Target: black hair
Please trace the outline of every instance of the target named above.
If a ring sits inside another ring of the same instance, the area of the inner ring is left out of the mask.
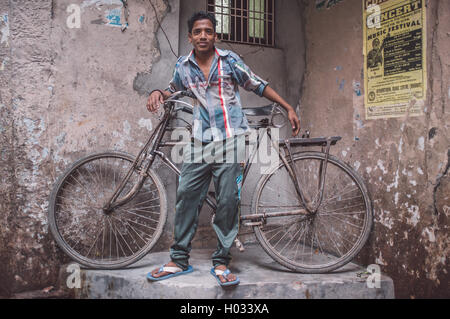
[[[211,21],[214,27],[214,31],[216,31],[217,20],[216,19],[214,14],[212,13],[207,12],[203,11],[199,11],[199,12],[194,13],[188,21],[188,27],[189,33],[192,33],[193,27],[196,21],[207,19]]]

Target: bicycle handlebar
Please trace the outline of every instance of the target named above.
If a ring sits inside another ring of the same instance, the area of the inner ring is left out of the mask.
[[[255,114],[251,114],[248,111],[253,109],[247,109],[247,113],[250,117],[252,115],[259,116],[266,116],[271,117],[270,122],[274,127],[282,128],[287,122],[287,116],[284,111],[284,110],[277,106],[279,105],[275,103],[271,105],[270,110],[266,107],[259,111],[263,112],[256,112]],[[194,106],[186,102],[178,100],[185,96],[196,100],[196,96],[190,91],[179,91],[174,93],[166,100],[164,104],[165,108],[172,104],[179,104],[182,106],[178,106],[173,109],[174,112],[182,111],[192,115],[193,113]],[[283,118],[280,123],[275,123],[279,121],[278,116],[280,116]]]

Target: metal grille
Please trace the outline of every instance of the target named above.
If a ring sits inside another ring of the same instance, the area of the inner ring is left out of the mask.
[[[222,41],[267,46],[274,46],[274,0],[207,0],[207,11],[215,14],[217,21],[217,32],[218,36]]]

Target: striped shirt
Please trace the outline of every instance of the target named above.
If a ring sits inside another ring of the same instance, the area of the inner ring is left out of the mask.
[[[239,85],[248,91],[252,91],[262,97],[264,90],[268,83],[254,74],[238,55],[231,51],[216,49],[214,59],[212,63],[209,78],[205,79],[204,75],[197,63],[193,51],[187,56],[179,57],[175,67],[173,77],[167,90],[173,92],[191,89],[197,100],[194,106],[193,119],[193,138],[206,143],[213,141],[221,141],[239,135],[249,133],[248,121],[243,113],[239,91]]]

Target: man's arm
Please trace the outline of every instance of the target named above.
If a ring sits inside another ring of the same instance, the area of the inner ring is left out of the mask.
[[[248,91],[252,91],[260,96],[265,97],[273,102],[280,104],[288,113],[288,117],[293,129],[293,136],[299,135],[300,127],[300,122],[293,108],[271,88],[269,87],[268,82],[259,77],[254,74],[251,70],[243,61],[239,56],[232,52],[230,54],[231,57],[230,61],[235,79],[239,85]]]
[[[300,122],[298,117],[293,107],[285,101],[282,97],[278,95],[278,93],[273,90],[270,86],[266,86],[263,93],[263,96],[271,101],[279,104],[286,110],[288,114],[288,118],[292,126],[293,134],[293,136],[297,136],[299,134],[300,130]]]
[[[179,68],[180,64],[184,57],[180,57],[177,62],[175,66],[173,76],[171,80],[167,89],[163,90],[156,90],[151,93],[148,99],[147,106],[148,111],[156,113],[160,105],[164,103],[164,101],[168,99],[174,92],[186,90],[181,77]]]

